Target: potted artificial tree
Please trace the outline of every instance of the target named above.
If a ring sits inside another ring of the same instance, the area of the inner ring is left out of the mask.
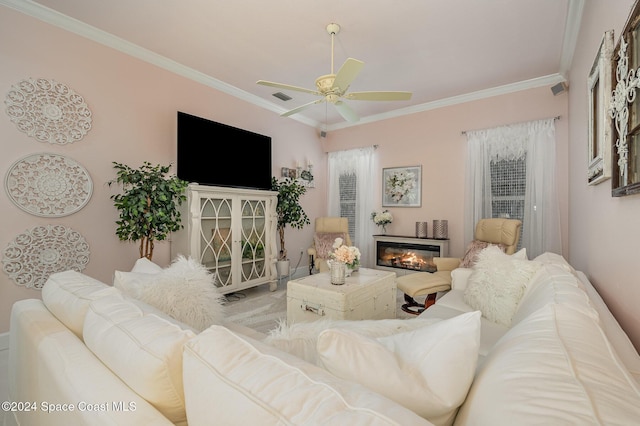
[[[299,203],[299,199],[306,191],[306,187],[301,184],[296,180],[291,178],[285,178],[279,182],[274,176],[272,179],[272,190],[278,192],[276,211],[277,221],[277,226],[280,242],[280,250],[278,260],[278,276],[289,275],[289,262],[285,245],[285,237],[284,233],[287,225],[297,229],[302,229],[305,225],[310,224],[310,220]]]
[[[113,162],[117,175],[116,179],[108,182],[109,187],[115,183],[122,185],[123,193],[110,196],[120,215],[116,222],[117,226],[116,233],[120,240],[133,242],[140,241],[139,249],[140,257],[152,258],[155,240],[165,240],[170,232],[176,231],[182,228],[181,217],[178,207],[187,199],[184,193],[188,183],[175,176],[167,176],[170,166],[154,165],[145,161],[140,168],[135,169],[123,164]]]

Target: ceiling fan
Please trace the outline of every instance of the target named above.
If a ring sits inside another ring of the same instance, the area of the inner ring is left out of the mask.
[[[327,32],[331,35],[331,74],[323,75],[315,79],[316,89],[312,89],[261,80],[257,80],[257,84],[283,89],[313,94],[322,98],[285,112],[280,116],[290,116],[317,104],[325,102],[333,104],[341,116],[350,123],[360,120],[357,114],[343,99],[371,101],[397,101],[410,100],[412,92],[394,91],[373,91],[347,92],[351,83],[353,82],[364,66],[364,62],[351,58],[347,59],[335,75],[334,70],[334,37],[340,30],[340,26],[335,23],[329,23],[326,28]]]

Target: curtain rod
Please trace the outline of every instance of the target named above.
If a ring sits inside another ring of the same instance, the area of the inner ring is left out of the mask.
[[[472,130],[461,131],[461,135],[465,135],[470,131],[474,131]],[[554,122],[555,121],[560,119],[562,117],[559,115],[554,117],[553,118]],[[519,123],[511,123],[514,124],[520,124],[525,122],[521,122]],[[534,120],[537,121],[539,121],[544,120],[546,119],[542,119],[538,120]],[[500,127],[502,126],[497,126]]]

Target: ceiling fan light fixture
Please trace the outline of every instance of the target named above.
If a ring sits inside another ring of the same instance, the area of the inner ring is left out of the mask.
[[[318,77],[315,82],[316,90],[302,87],[279,83],[262,80],[258,80],[257,84],[273,87],[280,89],[307,93],[321,97],[316,100],[282,113],[281,116],[289,116],[300,112],[314,105],[321,103],[331,103],[345,120],[355,122],[359,120],[358,114],[341,99],[348,99],[360,101],[393,101],[408,100],[412,97],[410,92],[385,92],[377,91],[348,93],[349,88],[364,66],[364,62],[349,57],[335,74],[334,69],[334,37],[340,30],[340,26],[335,23],[329,23],[326,28],[331,37],[331,73]],[[272,94],[280,99],[285,100],[281,95],[291,98],[281,92]]]

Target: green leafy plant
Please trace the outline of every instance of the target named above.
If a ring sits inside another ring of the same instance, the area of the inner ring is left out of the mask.
[[[140,257],[152,258],[155,240],[165,240],[170,232],[176,231],[182,228],[181,217],[178,207],[186,200],[185,189],[189,183],[174,176],[167,176],[170,166],[154,165],[145,161],[140,168],[135,169],[121,163],[113,162],[117,177],[107,185],[118,184],[122,185],[123,193],[110,196],[119,212],[119,218],[116,222],[117,226],[116,233],[120,240],[133,242],[140,241],[139,249]]]
[[[280,241],[280,247],[279,260],[283,260],[287,258],[287,252],[285,246],[285,241],[284,232],[287,225],[297,229],[302,229],[305,225],[310,224],[310,220],[299,203],[299,199],[306,191],[306,187],[302,185],[292,178],[285,178],[279,182],[274,176],[272,179],[272,190],[278,192],[278,200],[276,209],[277,217],[277,224]]]

